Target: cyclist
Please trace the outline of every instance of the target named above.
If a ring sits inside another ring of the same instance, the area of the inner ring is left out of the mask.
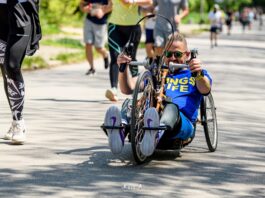
[[[0,34],[0,64],[4,83],[4,87],[9,104],[12,113],[13,121],[9,130],[5,135],[3,139],[10,140],[16,144],[20,144],[24,143],[26,139],[25,132],[25,125],[23,117],[23,113],[25,92],[25,87],[23,77],[21,71],[21,65],[26,54],[27,55],[33,55],[38,48],[38,42],[41,37],[41,32],[38,15],[38,1],[34,0],[0,0],[0,25],[1,29]]]
[[[169,74],[166,79],[165,92],[166,97],[172,101],[170,102],[163,101],[165,106],[160,120],[158,113],[155,108],[150,108],[146,110],[144,117],[144,123],[145,127],[154,127],[165,126],[167,130],[146,130],[140,146],[141,152],[146,156],[150,156],[153,152],[155,148],[172,149],[180,149],[183,143],[188,143],[194,135],[194,124],[197,118],[198,110],[202,96],[210,93],[212,81],[210,76],[206,70],[202,68],[201,61],[197,58],[193,59],[189,61],[190,52],[187,46],[186,40],[182,34],[178,33],[175,33],[169,37],[173,37],[173,42],[165,53],[165,64],[174,63],[189,63],[189,69],[179,69]],[[119,126],[122,124],[128,124],[124,111],[125,108],[123,106],[121,113],[117,107],[113,106],[106,111],[104,126]],[[121,152],[124,144],[124,130],[114,129],[107,129],[110,148],[113,153],[117,153]],[[123,73],[119,73],[120,90],[125,94],[131,94],[133,91],[137,77],[132,78],[127,71]],[[118,58],[118,66],[122,63],[129,63],[131,58],[121,53]],[[192,77],[192,73],[196,73],[196,77]]]

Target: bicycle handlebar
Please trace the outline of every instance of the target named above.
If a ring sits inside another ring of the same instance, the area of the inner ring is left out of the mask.
[[[169,65],[169,69],[172,71],[174,71],[174,69],[187,68],[190,66],[187,64],[179,64],[170,62]]]
[[[172,71],[176,70],[175,69],[187,68],[190,66],[187,64],[182,64],[174,63],[170,62],[168,68],[169,66],[169,70]],[[148,60],[144,60],[142,61],[132,61],[128,64],[134,66],[145,66],[143,67],[148,68],[149,64],[149,61]]]
[[[128,64],[130,65],[135,66],[142,66],[147,67],[149,65],[149,61],[148,60],[145,60],[141,61],[132,61]]]

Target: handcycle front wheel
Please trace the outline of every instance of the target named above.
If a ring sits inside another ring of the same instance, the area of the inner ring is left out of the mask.
[[[136,163],[140,164],[144,163],[147,158],[146,156],[141,153],[140,148],[140,143],[144,135],[144,130],[142,129],[144,125],[144,114],[146,110],[154,105],[154,86],[152,78],[151,72],[147,70],[144,70],[139,76],[137,80],[135,88],[133,94],[132,108],[131,115],[131,130],[130,128],[131,141],[132,149],[134,157]]]
[[[216,109],[214,103],[213,97],[211,93],[206,96],[204,96],[200,106],[201,118],[202,124],[204,128],[205,137],[206,139],[207,145],[210,151],[213,152],[216,150],[218,142],[218,130],[216,113]]]

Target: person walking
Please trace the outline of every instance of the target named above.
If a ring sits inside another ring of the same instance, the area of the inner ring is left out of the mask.
[[[225,20],[227,28],[227,35],[230,35],[231,33],[233,18],[233,11],[232,10],[228,10],[226,13],[226,20]]]
[[[153,2],[153,6],[158,7],[157,14],[161,15],[165,17],[170,20],[170,21],[173,26],[173,30],[174,32],[179,31],[178,27],[184,17],[188,15],[189,11],[189,5],[188,0],[179,0],[175,1],[169,0],[154,0]],[[160,17],[157,17],[154,29],[155,51],[155,55],[160,57],[162,54],[169,35],[172,33],[172,29],[170,24],[164,19]]]
[[[242,26],[242,33],[245,33],[246,26],[250,25],[249,24],[248,9],[249,8],[243,8],[243,9],[240,14],[240,22]]]
[[[155,57],[154,46],[154,38],[153,34],[156,18],[154,17],[150,17],[152,18],[146,18],[145,21],[144,25],[145,33],[145,48],[147,57],[151,63]],[[150,15],[155,14],[156,8],[155,8],[152,6],[141,6],[141,9],[145,16],[146,16]]]
[[[215,4],[213,10],[209,13],[208,17],[210,21],[210,36],[211,48],[218,45],[218,33],[221,31],[222,27],[222,12],[221,12],[218,4]]]
[[[0,34],[0,62],[2,74],[4,82],[4,87],[11,111],[13,120],[9,130],[4,137],[5,140],[12,140],[12,143],[17,144],[23,144],[26,140],[26,129],[23,116],[25,93],[25,86],[21,70],[21,66],[24,59],[25,55],[33,55],[39,46],[38,43],[41,38],[41,29],[38,14],[38,0],[0,0],[0,25],[1,29]]]
[[[259,23],[259,30],[262,30],[263,22],[263,11],[262,7],[258,7],[257,11],[257,15]]]
[[[141,26],[136,23],[141,19],[142,15],[139,11],[139,6],[150,5],[152,4],[152,0],[112,0],[113,5],[112,8],[112,12],[108,21],[109,22],[108,27],[108,44],[111,58],[109,74],[110,76],[110,82],[111,88],[106,90],[105,95],[109,100],[114,102],[118,101],[117,89],[118,85],[118,75],[119,71],[117,63],[117,57],[122,51],[129,39],[132,32],[134,33],[133,48],[130,55],[135,60],[138,46],[140,42],[141,34]],[[137,76],[138,72],[138,66],[130,66],[131,76]]]
[[[107,24],[107,20],[108,14],[111,10],[111,0],[81,0],[80,5],[81,11],[87,14],[87,15],[84,22],[84,37],[86,56],[88,62],[90,66],[90,68],[86,73],[86,75],[94,75],[96,72],[93,60],[94,59],[93,54],[93,47],[95,47],[96,51],[100,54],[101,54],[104,60],[104,65],[105,69],[107,69],[109,64],[108,53],[104,46],[105,44],[105,39]]]

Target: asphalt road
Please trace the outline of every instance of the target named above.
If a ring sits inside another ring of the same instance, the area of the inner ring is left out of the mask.
[[[149,163],[142,165],[134,165],[130,144],[126,143],[125,149],[121,155],[115,156],[109,151],[106,137],[99,127],[102,123],[106,109],[112,105],[121,105],[122,101],[126,96],[120,94],[120,101],[116,104],[110,102],[104,98],[105,89],[109,87],[108,72],[103,69],[103,60],[97,60],[98,74],[92,78],[84,75],[87,68],[86,63],[71,65],[24,73],[26,85],[25,119],[27,127],[28,142],[22,146],[9,145],[11,143],[0,138],[0,197],[64,197],[181,197],[201,197],[205,198],[218,197],[265,197],[265,135],[264,131],[265,105],[265,84],[263,79],[265,75],[264,61],[265,49],[265,31],[256,28],[243,34],[239,26],[235,26],[231,36],[221,35],[218,48],[210,49],[208,33],[196,37],[188,38],[189,46],[199,48],[199,56],[214,79],[214,83],[212,91],[217,108],[219,132],[219,142],[217,151],[213,153],[208,152],[202,129],[198,127],[197,135],[193,143],[184,149],[182,157],[177,157],[171,152],[156,152]],[[1,137],[8,129],[11,122],[11,116],[3,88],[0,97],[0,107],[1,117],[0,121]],[[144,51],[139,51],[139,59],[144,58]]]

